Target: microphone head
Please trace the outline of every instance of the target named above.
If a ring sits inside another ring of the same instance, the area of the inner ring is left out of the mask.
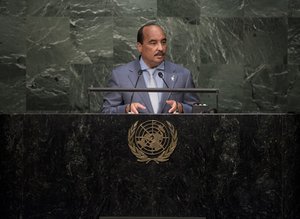
[[[162,72],[158,72],[158,76],[161,78],[163,78],[163,76],[164,76]]]
[[[140,69],[138,72],[138,76],[142,75],[143,71],[143,70]]]
[[[168,89],[169,87],[164,78],[164,74],[162,72],[158,72],[158,76],[162,79],[163,83],[165,84]]]

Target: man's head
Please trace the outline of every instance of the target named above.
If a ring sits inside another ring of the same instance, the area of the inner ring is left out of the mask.
[[[153,68],[157,66],[164,60],[166,51],[167,49],[167,41],[166,36],[163,29],[158,25],[153,23],[149,24],[147,24],[141,27],[138,32],[137,37],[137,48],[141,55],[144,61],[149,67]]]

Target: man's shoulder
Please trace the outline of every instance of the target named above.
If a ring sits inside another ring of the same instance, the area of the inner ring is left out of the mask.
[[[173,69],[180,72],[189,72],[189,70],[182,65],[178,64],[175,63],[167,60],[165,60],[165,65],[166,65],[171,69]]]
[[[121,64],[115,67],[114,70],[114,71],[118,71],[116,72],[120,71],[129,70],[133,70],[137,68],[139,64],[137,60],[133,60],[133,61],[123,64]]]

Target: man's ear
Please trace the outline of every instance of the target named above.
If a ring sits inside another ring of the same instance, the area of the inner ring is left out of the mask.
[[[136,46],[138,51],[139,51],[140,54],[142,51],[142,44],[139,42],[137,42]]]

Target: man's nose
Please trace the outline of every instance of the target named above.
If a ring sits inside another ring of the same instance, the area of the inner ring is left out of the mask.
[[[158,50],[161,51],[163,50],[163,46],[162,43],[158,43]]]

